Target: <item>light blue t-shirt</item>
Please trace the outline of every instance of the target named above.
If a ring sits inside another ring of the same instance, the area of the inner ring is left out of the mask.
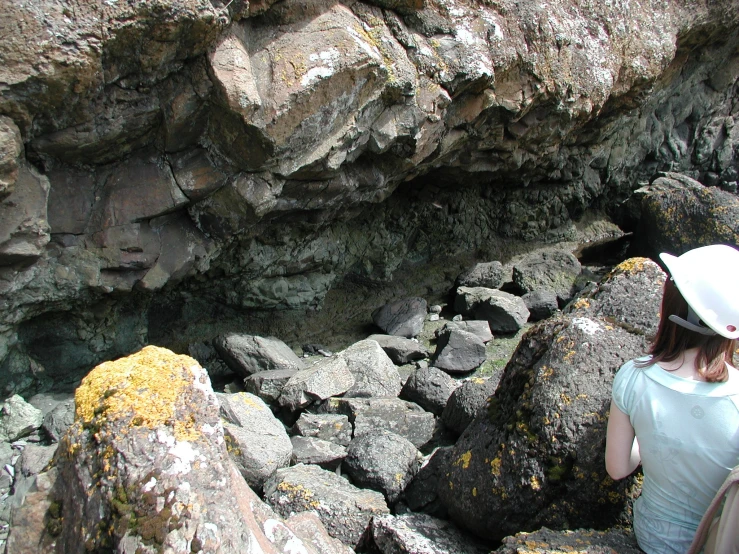
[[[649,554],[683,554],[687,551],[702,516],[731,469],[739,463],[739,372],[732,370],[728,381],[723,383],[706,383],[679,377],[655,365],[637,369],[632,360],[623,365],[616,375],[613,386],[613,401],[629,417],[639,443],[644,477],[642,492],[634,507],[634,530],[640,547]]]

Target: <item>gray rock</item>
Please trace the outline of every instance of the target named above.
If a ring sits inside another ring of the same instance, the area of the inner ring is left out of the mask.
[[[352,440],[347,449],[346,456],[343,466],[355,484],[381,492],[390,504],[394,504],[398,499],[407,485],[416,473],[418,466],[418,452],[415,446],[406,439],[394,433],[382,430],[364,434]]]
[[[465,331],[450,328],[439,334],[437,345],[432,362],[433,366],[451,373],[463,373],[468,372],[482,365],[486,359],[485,345],[478,336]]]
[[[411,510],[415,512],[424,512],[437,517],[448,518],[447,510],[438,497],[439,483],[444,481],[445,476],[452,452],[452,447],[440,447],[428,456],[413,479],[404,491],[403,499]]]
[[[400,365],[406,364],[415,360],[421,360],[429,356],[430,352],[420,343],[414,340],[403,337],[388,335],[373,334],[368,337],[368,340],[375,340],[395,364]]]
[[[402,397],[419,405],[424,409],[440,416],[450,396],[460,383],[441,370],[434,368],[425,368],[414,371],[405,383],[401,392]]]
[[[396,398],[372,398],[368,399],[350,398],[331,398],[320,405],[318,409],[320,413],[346,414],[354,427],[354,437],[356,438],[366,433],[371,433],[380,430],[386,430],[397,434],[407,439],[419,449],[433,438],[436,427],[436,421],[434,415],[424,410],[416,404]]]
[[[435,335],[437,338],[448,329],[459,329],[473,334],[479,337],[482,342],[486,343],[493,339],[493,335],[490,329],[489,323],[485,320],[460,320],[449,322],[435,331]]]
[[[653,307],[652,320],[656,325],[659,309],[653,299],[661,293],[664,276],[652,261],[632,258],[600,284],[598,298],[574,302],[570,313],[541,322],[527,332],[507,366],[490,407],[473,421],[454,446],[446,471],[449,475],[439,486],[439,495],[454,521],[482,536],[495,541],[524,529],[536,529],[544,525],[559,529],[612,527],[629,521],[634,491],[638,484],[635,478],[612,482],[605,472],[603,443],[614,374],[622,364],[646,351],[648,342],[643,329],[651,326],[642,323],[640,327],[619,324],[613,317],[597,316],[598,310],[624,301],[628,311],[618,316],[623,320],[638,321],[646,307]],[[490,494],[476,495],[473,491],[494,491]],[[605,494],[609,503],[598,502]]]
[[[265,402],[272,403],[276,402],[280,395],[284,386],[297,372],[297,370],[291,369],[285,369],[283,370],[272,370],[262,371],[252,374],[244,380],[245,390],[262,398]]]
[[[513,282],[525,293],[544,290],[552,292],[557,296],[559,302],[563,305],[570,300],[576,291],[576,281],[581,271],[581,264],[571,252],[560,250],[546,250],[529,255],[514,265],[513,272]]]
[[[234,370],[226,364],[226,362],[222,359],[211,341],[200,341],[188,344],[188,354],[196,360],[209,374],[211,378],[233,375]]]
[[[486,408],[490,399],[497,388],[500,377],[496,378],[474,378],[464,381],[451,395],[441,415],[441,419],[445,426],[460,435],[480,412]]]
[[[525,294],[521,297],[530,313],[529,321],[539,321],[552,316],[556,313],[559,307],[557,296],[553,291],[545,290],[534,290]]]
[[[521,329],[528,319],[530,314],[525,304],[521,298],[502,291],[478,287],[474,288],[464,287],[458,287],[455,299],[455,310],[465,316],[470,316],[476,319],[483,319],[488,321],[492,333],[514,333]]]
[[[44,471],[49,469],[52,459],[57,449],[57,445],[44,446],[31,444],[27,444],[23,449],[14,466],[14,476],[12,506],[21,506],[24,502],[29,491],[32,490],[36,482],[36,476]]]
[[[354,383],[344,394],[348,397],[396,397],[401,389],[400,377],[396,368],[392,361],[376,341],[369,339],[365,339],[350,346],[339,354],[344,359],[349,370],[354,378]]]
[[[306,437],[311,437],[332,442],[336,444],[344,446],[348,445],[352,437],[352,426],[347,415],[331,414],[318,414],[302,413],[291,429],[291,434]]]
[[[427,302],[422,298],[415,297],[400,300],[389,303],[379,308],[372,313],[373,322],[387,334],[401,336],[409,338],[419,335],[423,328],[423,324],[426,318],[427,312]]]
[[[259,397],[248,393],[237,393],[235,394],[217,394],[220,405],[220,412],[224,420],[224,437],[229,455],[249,485],[256,490],[260,490],[266,480],[279,468],[287,466],[290,462],[292,453],[292,444],[281,422],[275,418],[270,409]]]
[[[60,403],[50,411],[44,415],[42,423],[42,428],[51,441],[58,442],[66,431],[73,423],[75,414],[75,409],[74,400],[73,398]]]
[[[580,551],[589,554],[602,554],[616,552],[620,554],[639,554],[643,552],[639,547],[633,532],[630,528],[617,528],[606,530],[583,529],[556,531],[543,527],[535,532],[523,532],[507,537],[503,541],[503,545],[494,551],[495,554],[519,554],[523,549],[530,550],[530,545],[535,545],[533,552],[565,552]]]
[[[458,276],[456,282],[456,286],[477,287],[481,287],[493,289],[498,289],[503,285],[507,277],[502,264],[498,260],[493,262],[479,263]]]
[[[327,532],[316,512],[310,511],[296,513],[285,520],[285,524],[306,544],[312,546],[317,554],[354,554],[354,550],[347,546],[337,539],[332,538]],[[292,554],[293,551],[289,549],[290,545],[285,545],[289,547],[284,549],[284,554]]]
[[[0,440],[12,442],[25,436],[29,435],[40,428],[43,422],[43,415],[41,411],[26,402],[23,398],[18,395],[13,395],[5,401],[0,409]]]
[[[268,370],[288,369],[297,370],[305,368],[304,362],[281,340],[271,337],[264,337],[249,335],[243,335],[233,333],[217,337],[213,342],[214,347],[227,365],[235,372],[243,377],[247,377],[256,372]]]
[[[354,377],[348,368],[345,360],[341,357],[323,358],[311,367],[299,371],[287,381],[278,400],[279,405],[294,411],[309,405],[316,400],[321,400],[347,392],[355,383]]]
[[[284,517],[297,513],[310,510],[316,513],[331,536],[354,548],[361,543],[373,517],[388,514],[389,510],[382,494],[374,491],[359,489],[340,476],[316,466],[300,464],[292,467],[280,469],[265,485],[265,500],[279,513]]]
[[[436,518],[426,514],[405,514],[397,516],[388,515],[374,518],[372,524],[372,532],[375,543],[383,554],[397,554],[401,553],[424,554],[487,554],[490,550],[485,545],[460,531],[455,525],[448,521]]]
[[[311,437],[291,436],[292,449],[291,464],[313,464],[329,470],[334,470],[341,464],[347,453],[347,449],[343,446],[327,441]]]

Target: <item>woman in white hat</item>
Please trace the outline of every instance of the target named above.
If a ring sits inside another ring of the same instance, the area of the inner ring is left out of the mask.
[[[606,468],[613,480],[629,476],[641,463],[644,476],[641,496],[634,505],[634,529],[640,547],[649,554],[683,554],[688,550],[702,516],[730,470],[739,463],[739,371],[731,365],[739,331],[739,251],[729,246],[713,245],[692,250],[679,257],[664,254],[660,256],[672,276],[665,284],[659,327],[648,356],[624,364],[615,377],[607,432]]]

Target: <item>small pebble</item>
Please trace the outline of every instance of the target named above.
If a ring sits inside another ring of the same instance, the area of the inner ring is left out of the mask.
[[[452,321],[461,321],[463,320],[463,316],[460,314],[456,314],[452,319]]]
[[[428,317],[428,321],[438,321],[439,319],[439,314],[437,313],[430,313]]]

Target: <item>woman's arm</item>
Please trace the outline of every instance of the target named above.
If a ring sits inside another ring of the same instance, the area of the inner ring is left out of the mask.
[[[612,400],[610,408],[610,412],[607,429],[606,448],[606,468],[609,475],[615,480],[621,479],[628,476],[637,468],[641,461],[638,442],[635,437],[635,433],[628,416],[619,409]]]

